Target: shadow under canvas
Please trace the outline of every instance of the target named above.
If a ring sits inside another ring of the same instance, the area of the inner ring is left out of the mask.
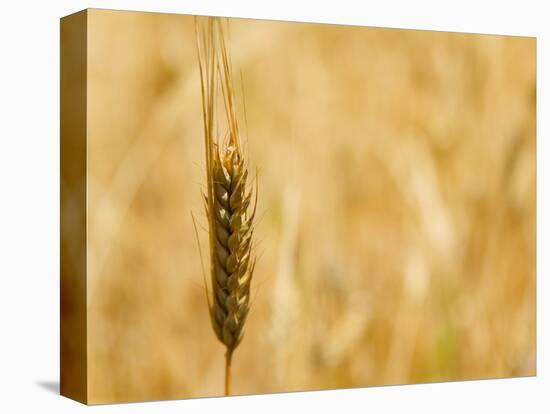
[[[37,381],[36,384],[37,385],[41,388],[47,391],[55,394],[58,395],[60,394],[60,384],[58,380],[47,380],[45,381]]]

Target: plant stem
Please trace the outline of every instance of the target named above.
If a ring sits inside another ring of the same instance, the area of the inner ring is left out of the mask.
[[[231,367],[232,357],[233,351],[227,350],[225,357],[225,396],[229,396],[230,394],[231,382]]]

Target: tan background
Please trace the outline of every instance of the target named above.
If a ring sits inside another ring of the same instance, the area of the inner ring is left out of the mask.
[[[256,234],[258,262],[254,285],[253,305],[244,339],[234,357],[233,392],[237,394],[526,375],[535,374],[535,39],[244,20],[230,20],[230,45],[235,69],[242,73],[247,114],[249,158],[259,177],[259,209]],[[200,192],[205,177],[199,84],[193,18],[187,16],[91,10],[88,17],[88,395],[91,403],[220,395],[223,391],[223,349],[210,328],[191,210],[205,227]],[[207,240],[204,230],[199,230],[204,253]]]

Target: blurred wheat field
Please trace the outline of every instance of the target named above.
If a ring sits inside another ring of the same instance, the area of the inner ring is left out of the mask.
[[[536,155],[535,148],[536,44],[533,38],[230,19],[230,46],[250,161],[258,173],[257,264],[253,286],[253,303],[245,335],[233,361],[233,393],[242,394],[535,375],[535,331]],[[205,180],[200,87],[193,16],[90,10],[88,19],[88,394],[92,403],[222,395],[223,389],[223,350],[212,332],[204,290],[199,252],[190,212],[194,213],[203,229],[206,224],[200,192]],[[207,231],[198,229],[203,252],[207,251]]]

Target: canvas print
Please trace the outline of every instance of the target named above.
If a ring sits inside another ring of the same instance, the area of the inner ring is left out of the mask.
[[[91,9],[61,18],[61,394],[87,404],[97,404],[529,376],[536,375],[535,289],[536,213],[536,38]]]

